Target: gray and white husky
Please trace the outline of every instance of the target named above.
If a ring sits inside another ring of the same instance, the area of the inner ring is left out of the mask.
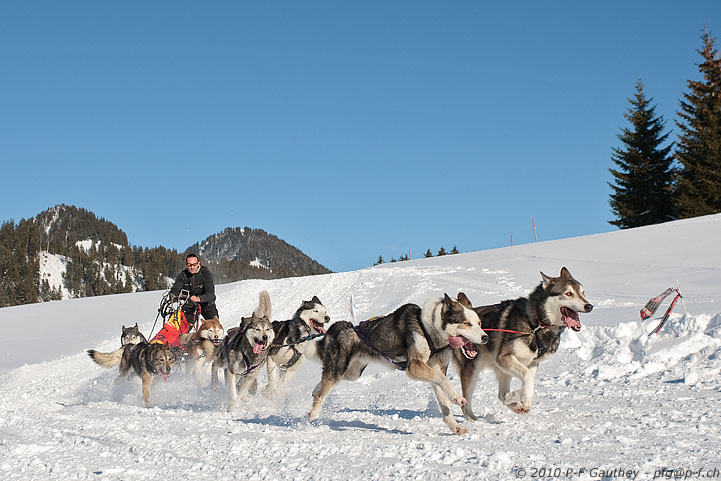
[[[479,348],[480,355],[471,360],[455,354],[454,359],[459,368],[463,394],[467,401],[462,411],[467,419],[476,420],[472,407],[472,397],[481,369],[488,367],[492,368],[498,383],[498,398],[515,413],[527,414],[530,410],[534,394],[534,383],[539,364],[557,351],[561,334],[567,327],[579,332],[581,328],[578,312],[591,312],[593,307],[586,298],[582,285],[572,277],[567,268],[563,266],[558,277],[550,277],[541,272],[542,281],[529,296],[492,305],[478,307],[474,309],[479,316],[490,337],[489,343]],[[511,381],[514,377],[521,380],[520,390],[511,391]]]
[[[88,355],[98,364],[105,368],[119,367],[119,374],[118,379],[126,376],[132,371],[141,378],[144,402],[146,407],[151,407],[150,390],[153,375],[160,375],[164,381],[168,378],[177,362],[177,358],[168,344],[142,342],[135,344],[127,344],[112,352],[102,352],[91,349],[87,351]]]
[[[140,331],[137,322],[134,326],[128,327],[122,326],[121,342],[121,346],[125,346],[127,344],[131,344],[146,343],[148,342],[144,335]]]
[[[274,342],[270,349],[267,360],[267,371],[268,383],[261,393],[266,397],[272,397],[277,389],[290,380],[308,357],[315,357],[315,343],[309,342],[308,337],[318,334],[325,334],[326,330],[324,326],[330,319],[325,308],[316,295],[309,301],[303,301],[291,319],[286,321],[276,321],[272,323],[275,335]]]
[[[372,319],[355,326],[346,321],[339,321],[330,326],[324,338],[315,342],[323,365],[321,382],[314,388],[312,409],[308,415],[310,421],[318,418],[323,404],[332,389],[343,379],[352,381],[358,379],[370,362],[378,362],[404,370],[409,378],[429,383],[435,392],[445,422],[454,433],[462,434],[468,431],[456,423],[451,410],[451,402],[462,406],[467,402],[453,387],[446,375],[447,367],[452,356],[451,351],[458,351],[472,359],[477,354],[474,345],[484,343],[488,340],[478,317],[464,293],[459,293],[456,301],[447,296],[427,301],[422,309],[414,304],[406,304],[387,316]]]
[[[274,334],[270,319],[270,298],[267,291],[261,291],[259,298],[259,306],[253,313],[251,317],[243,318],[239,327],[230,329],[220,345],[214,350],[211,373],[212,377],[211,385],[215,387],[219,385],[217,370],[224,369],[226,386],[229,391],[228,411],[232,411],[237,407],[240,400],[244,400],[248,391],[251,386],[257,385],[257,379],[260,369],[267,359],[268,350],[274,338]]]

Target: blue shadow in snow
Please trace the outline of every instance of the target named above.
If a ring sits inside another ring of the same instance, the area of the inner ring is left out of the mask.
[[[365,413],[379,416],[388,417],[396,415],[401,419],[410,420],[417,417],[424,418],[429,417],[430,413],[403,409],[398,410],[392,409],[357,409],[346,408],[337,411],[339,412],[352,413]]]
[[[396,429],[390,429],[358,421],[337,421],[333,420],[325,421],[308,421],[304,418],[292,418],[280,416],[269,416],[264,418],[246,419],[235,419],[234,422],[238,422],[268,426],[283,427],[289,427],[294,428],[305,424],[314,426],[325,425],[333,430],[342,431],[363,429],[378,432],[384,432],[392,434],[402,434],[407,435],[412,433]]]

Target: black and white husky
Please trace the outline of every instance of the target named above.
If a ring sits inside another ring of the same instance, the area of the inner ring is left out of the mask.
[[[456,423],[451,410],[451,402],[462,406],[467,402],[453,387],[446,375],[447,367],[452,356],[451,351],[458,350],[471,359],[477,354],[474,344],[484,344],[488,338],[481,328],[480,320],[464,293],[459,293],[457,301],[446,295],[442,298],[428,300],[422,309],[414,304],[406,304],[387,316],[364,321],[357,327],[346,321],[339,321],[330,326],[324,338],[315,342],[323,365],[321,382],[314,388],[312,409],[308,415],[309,420],[317,419],[325,400],[333,388],[343,379],[352,381],[358,379],[370,362],[378,362],[404,370],[409,378],[429,383],[433,387],[445,422],[454,433],[461,434],[468,431]]]
[[[216,347],[213,356],[211,373],[212,377],[211,385],[215,387],[219,385],[217,369],[224,369],[226,386],[229,391],[228,411],[235,410],[240,400],[244,400],[250,387],[256,384],[260,369],[267,359],[268,350],[275,337],[270,320],[270,298],[267,291],[261,291],[259,298],[259,306],[253,313],[251,317],[242,317],[240,327],[230,329],[220,345]]]
[[[561,334],[567,327],[579,332],[581,328],[578,312],[591,312],[593,306],[586,300],[583,286],[574,279],[568,269],[563,266],[559,277],[550,277],[541,272],[542,281],[529,296],[492,305],[478,307],[474,309],[481,319],[483,327],[489,332],[490,340],[486,345],[479,348],[480,355],[471,360],[455,354],[454,359],[459,367],[463,394],[467,401],[462,411],[467,419],[476,420],[472,407],[472,397],[481,369],[488,367],[492,369],[498,381],[498,398],[515,413],[527,414],[530,410],[534,394],[534,383],[539,364],[557,351]],[[520,390],[511,391],[511,381],[514,377],[521,380]]]
[[[272,323],[275,335],[274,342],[270,349],[267,360],[267,371],[268,383],[261,394],[266,397],[272,397],[277,389],[290,380],[308,357],[313,357],[315,353],[315,343],[309,342],[312,335],[325,334],[326,330],[324,326],[330,319],[325,308],[316,295],[309,301],[303,301],[291,319],[286,321],[276,321]]]

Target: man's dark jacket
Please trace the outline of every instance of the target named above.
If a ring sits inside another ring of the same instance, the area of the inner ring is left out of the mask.
[[[200,304],[214,304],[216,299],[213,278],[211,272],[205,266],[201,266],[198,273],[191,275],[187,268],[179,274],[170,290],[170,294],[177,297],[182,289],[190,292],[190,296],[198,296],[200,299]]]

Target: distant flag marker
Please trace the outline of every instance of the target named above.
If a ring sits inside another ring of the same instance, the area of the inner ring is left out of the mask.
[[[351,293],[350,298],[349,312],[352,318],[354,323],[357,323],[356,310],[353,294],[352,295]]]
[[[644,320],[651,318],[655,313],[665,299],[668,296],[675,292],[676,294],[661,320],[657,326],[649,335],[658,334],[668,319],[672,311],[679,299],[683,299],[680,290],[680,286],[677,281],[677,288],[669,288],[657,296],[649,300],[640,312],[641,319]],[[688,312],[686,310],[684,302],[684,309],[686,312],[686,316],[688,316]]]

